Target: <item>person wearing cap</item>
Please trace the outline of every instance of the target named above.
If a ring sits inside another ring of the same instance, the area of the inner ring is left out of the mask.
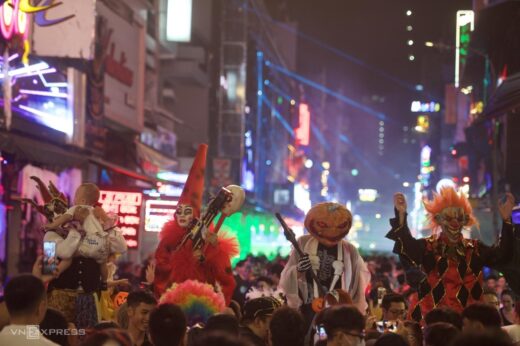
[[[229,304],[236,285],[231,266],[230,258],[238,254],[238,246],[236,239],[225,237],[210,230],[207,236],[207,242],[203,252],[204,261],[200,261],[201,254],[193,251],[191,240],[187,240],[183,247],[179,247],[184,237],[191,229],[196,219],[200,218],[204,185],[204,175],[206,164],[207,144],[200,144],[176,209],[174,219],[165,224],[159,236],[160,241],[155,252],[156,265],[153,286],[156,296],[160,297],[174,283],[181,283],[187,280],[195,280],[216,286],[220,288],[225,298],[226,304]]]
[[[275,310],[282,306],[281,305],[280,301],[272,297],[260,297],[248,301],[244,304],[242,321],[239,332],[239,338],[256,346],[267,346],[269,326],[272,316]]]

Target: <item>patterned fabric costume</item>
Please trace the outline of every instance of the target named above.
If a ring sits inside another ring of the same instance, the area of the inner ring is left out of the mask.
[[[215,243],[208,242],[203,250],[205,260],[201,262],[194,254],[191,240],[187,240],[183,246],[179,248],[181,241],[189,230],[189,224],[186,228],[179,224],[178,214],[176,214],[175,219],[165,224],[160,235],[160,242],[155,252],[156,266],[154,285],[155,294],[159,297],[174,283],[181,283],[187,280],[195,280],[220,286],[228,305],[230,301],[236,284],[232,272],[230,258],[238,254],[238,245],[235,239],[225,238],[219,234]],[[200,213],[204,183],[204,174],[206,161],[207,145],[201,143],[199,147],[187,181],[178,203],[178,208],[182,205],[193,208],[193,219],[200,217]]]
[[[498,244],[493,246],[488,246],[475,239],[466,239],[459,233],[457,242],[450,242],[447,235],[443,232],[439,235],[433,235],[427,238],[415,239],[411,234],[407,224],[405,215],[404,223],[400,225],[398,212],[396,208],[394,218],[390,220],[392,228],[385,237],[395,241],[394,252],[399,255],[403,264],[408,264],[422,271],[424,275],[416,287],[418,291],[417,300],[412,302],[408,312],[410,318],[418,322],[422,321],[426,313],[439,306],[447,306],[460,313],[466,306],[482,300],[483,286],[483,267],[488,266],[492,267],[509,262],[514,250],[513,245],[514,234],[512,224],[504,221],[500,240]]]

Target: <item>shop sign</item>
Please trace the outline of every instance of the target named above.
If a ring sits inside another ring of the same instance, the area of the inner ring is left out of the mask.
[[[160,232],[167,221],[173,220],[178,200],[147,200],[145,203],[145,231],[150,232]]]

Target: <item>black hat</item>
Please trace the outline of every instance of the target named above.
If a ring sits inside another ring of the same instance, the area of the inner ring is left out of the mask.
[[[278,299],[271,297],[261,297],[259,298],[251,299],[245,303],[243,310],[244,310],[243,319],[248,320],[253,320],[257,317],[262,316],[267,316],[272,315],[277,308],[281,307],[281,303]]]

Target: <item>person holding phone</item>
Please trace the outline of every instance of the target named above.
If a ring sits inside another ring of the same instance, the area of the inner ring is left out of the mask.
[[[401,193],[394,194],[394,203],[395,217],[389,221],[392,228],[385,237],[395,241],[394,252],[400,256],[402,262],[412,266],[424,273],[424,278],[418,286],[418,300],[412,303],[408,314],[408,318],[423,323],[425,314],[436,307],[447,306],[460,313],[465,307],[482,300],[483,290],[483,266],[493,267],[510,261],[514,252],[514,229],[510,219],[515,202],[512,194],[507,194],[506,200],[499,204],[499,210],[503,220],[501,240],[493,246],[488,246],[476,239],[464,238],[462,231],[478,223],[467,198],[452,188],[444,188],[431,200],[425,200],[424,204],[433,233],[430,237],[417,239],[412,236],[406,222],[407,206],[405,196]]]

